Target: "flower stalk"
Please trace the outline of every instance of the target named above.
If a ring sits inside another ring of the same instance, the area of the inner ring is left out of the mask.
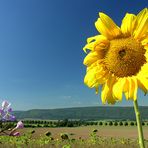
[[[138,106],[138,103],[136,99],[134,102],[134,107],[136,118],[138,131],[139,139],[139,144],[140,148],[145,148],[144,142],[144,138],[143,134],[142,125],[140,114]]]

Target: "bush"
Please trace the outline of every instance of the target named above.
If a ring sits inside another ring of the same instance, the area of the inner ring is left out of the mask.
[[[113,124],[113,122],[111,120],[109,123],[109,126],[112,126]]]
[[[98,125],[98,122],[94,122],[94,125]]]
[[[43,124],[43,127],[48,127],[48,124]]]
[[[103,124],[106,126],[109,124],[106,122]]]
[[[121,122],[120,120],[119,125],[122,126],[123,124],[122,120]]]
[[[134,122],[130,122],[130,125],[133,126],[134,126]]]
[[[119,123],[115,121],[114,124],[114,126],[117,126],[118,124]]]
[[[124,126],[128,126],[128,122],[124,122]]]
[[[68,122],[67,125],[67,127],[74,127],[73,123],[72,122]]]
[[[103,124],[100,120],[99,125],[103,125]]]
[[[39,124],[37,124],[37,127],[43,127]]]
[[[69,139],[68,135],[69,134],[64,133],[60,134],[61,139],[64,140],[68,140]]]

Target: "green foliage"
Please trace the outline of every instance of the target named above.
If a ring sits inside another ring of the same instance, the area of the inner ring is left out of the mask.
[[[62,140],[68,140],[69,139],[68,134],[64,133],[61,133],[60,136]]]
[[[120,120],[119,125],[122,126],[123,124],[122,120],[121,122]]]
[[[23,134],[24,135],[18,137],[6,136],[0,136],[0,147],[7,148],[7,147],[26,148],[36,148],[41,147],[39,148],[49,147],[53,147],[70,148],[74,147],[92,148],[98,148],[105,147],[110,148],[108,147],[115,148],[119,148],[134,147],[138,147],[138,143],[136,139],[119,138],[115,138],[111,137],[112,138],[106,137],[108,138],[98,136],[97,133],[97,132],[92,131],[92,132],[87,140],[86,138],[85,140],[81,138],[75,139],[68,137],[67,139],[68,134],[60,134],[62,135],[60,136],[65,136],[66,135],[66,139],[65,137],[60,139],[54,139],[45,135],[38,138],[33,138],[31,133],[30,132]],[[145,140],[146,147],[148,147],[148,140]]]
[[[105,126],[124,126],[122,125],[127,126],[132,126],[136,125],[136,121],[119,121],[117,120],[113,121],[115,120],[109,121],[97,121],[99,122],[93,121],[88,121],[76,120],[72,120],[64,119],[66,120],[50,121],[46,121],[45,123],[45,120],[41,121],[42,120],[34,120],[33,122],[28,120],[22,122],[26,123],[24,125],[24,127],[28,128],[33,127],[31,128],[40,127],[38,128],[45,127],[71,127],[86,126],[92,126],[96,125],[100,126],[104,125]],[[143,127],[144,125],[148,125],[147,119],[146,121],[143,121],[142,123]],[[29,123],[34,123],[32,124],[27,124]],[[14,122],[13,124],[15,124]],[[51,123],[53,124],[50,124]]]
[[[142,122],[142,126],[146,125],[144,124],[146,123]]]
[[[130,124],[132,126],[134,126],[134,122],[131,121]]]
[[[128,122],[124,122],[124,126],[128,126]]]
[[[104,125],[107,126],[108,124],[108,122],[105,122]]]
[[[113,124],[113,122],[111,120],[109,123],[109,126],[112,126]]]
[[[117,126],[118,124],[119,123],[115,121],[114,124],[114,126]]]
[[[103,122],[101,121],[100,120],[99,125],[103,125]]]

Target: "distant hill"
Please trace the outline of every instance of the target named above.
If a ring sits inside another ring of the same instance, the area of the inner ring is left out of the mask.
[[[34,109],[26,111],[14,111],[14,115],[15,115],[17,119],[24,119],[28,118],[35,119],[44,119],[53,120],[72,119],[90,120],[94,120],[113,119],[118,119],[127,120],[127,119],[131,120],[135,120],[135,116],[134,109],[133,107],[104,107],[100,106],[102,107],[79,107],[71,108],[53,109]],[[145,107],[139,107],[141,113],[142,119],[148,119],[148,106],[143,106]]]

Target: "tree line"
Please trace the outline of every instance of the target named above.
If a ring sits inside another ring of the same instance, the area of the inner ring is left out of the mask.
[[[97,125],[100,126],[137,126],[137,122],[135,121],[115,121],[117,120],[109,121],[94,121],[78,120],[71,120],[66,119],[62,120],[55,121],[39,120],[25,120],[23,121],[24,125],[24,127],[70,127],[87,126]],[[142,124],[144,126],[148,125],[148,121],[143,121]]]

